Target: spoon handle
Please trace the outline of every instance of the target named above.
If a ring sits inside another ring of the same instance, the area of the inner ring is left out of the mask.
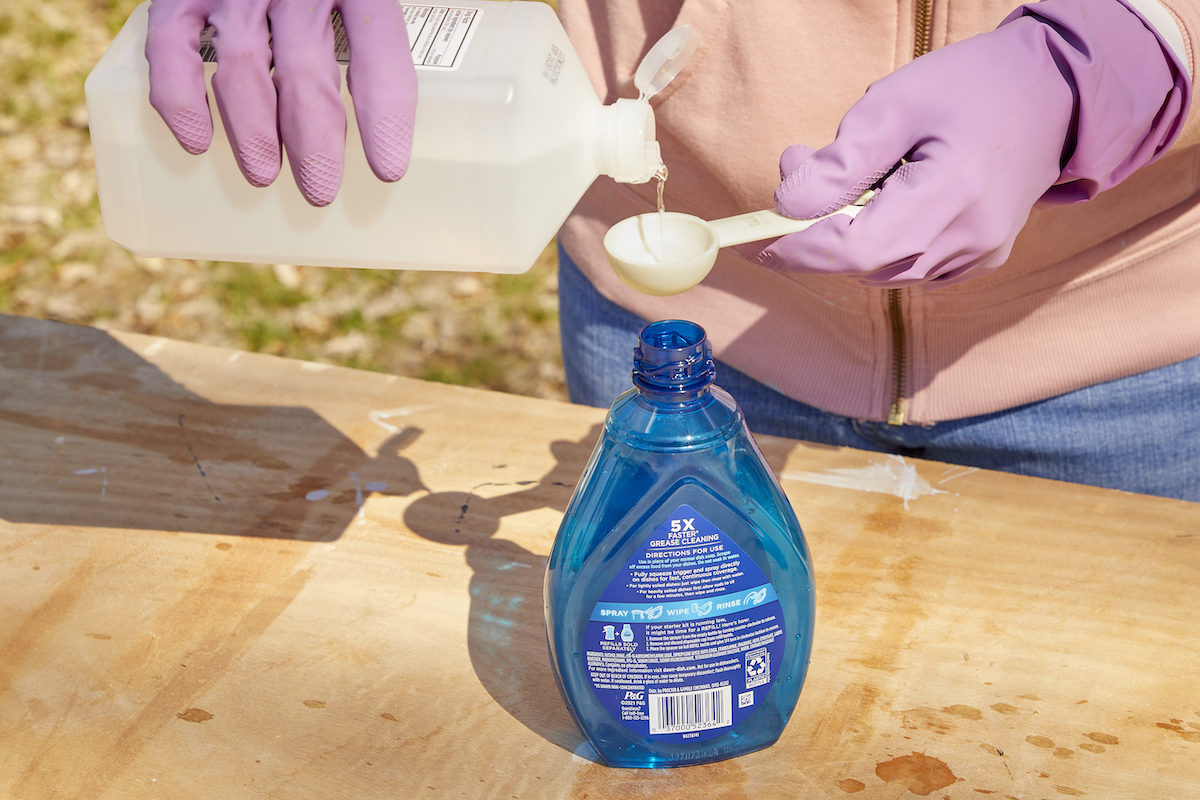
[[[838,214],[854,217],[863,206],[851,204],[821,217],[799,220],[786,217],[773,210],[762,210],[711,221],[709,225],[715,231],[719,241],[719,248],[779,237],[804,230],[819,221]]]

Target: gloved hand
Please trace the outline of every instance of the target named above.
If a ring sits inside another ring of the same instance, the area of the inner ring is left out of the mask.
[[[781,214],[796,218],[815,218],[847,204],[906,158],[870,203],[852,220],[839,214],[802,232],[741,249],[744,256],[787,273],[851,275],[867,283],[896,287],[934,280],[944,284],[991,272],[1005,261],[1034,204],[1079,203],[1114,185],[1165,151],[1182,126],[1190,96],[1189,76],[1141,19],[1117,0],[1048,0],[1018,8],[996,30],[934,50],[875,82],[843,118],[834,142],[817,152],[802,146],[787,149],[781,159],[781,183],[774,198]]]
[[[184,148],[192,153],[206,152],[211,140],[212,126],[198,41],[206,24],[214,25],[218,67],[213,79],[214,97],[238,164],[247,181],[256,186],[270,185],[281,167],[280,137],[285,147],[295,180],[309,203],[322,207],[333,201],[341,183],[346,132],[345,110],[340,95],[340,74],[335,58],[331,12],[339,9],[352,51],[347,79],[368,164],[382,181],[396,181],[406,172],[410,156],[417,87],[401,6],[397,0],[152,0],[145,53],[150,64],[150,101]]]

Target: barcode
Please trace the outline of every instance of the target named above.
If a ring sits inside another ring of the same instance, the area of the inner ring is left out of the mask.
[[[330,18],[330,22],[334,27],[334,56],[339,64],[350,64],[350,45],[346,37],[346,26],[342,22],[342,12],[335,10]],[[213,64],[217,61],[217,49],[212,39],[218,30],[211,25],[205,25],[204,30],[200,32],[200,60]]]
[[[707,730],[732,725],[732,690],[729,686],[690,692],[668,693],[649,693],[650,735]]]
[[[349,64],[349,45],[343,22],[339,11],[335,9],[331,15],[331,22],[334,34],[334,51],[336,60],[343,65]],[[207,63],[217,63],[217,51],[213,41],[216,31],[213,25],[206,25],[201,34],[199,50],[202,60]]]
[[[331,20],[335,38],[334,48],[336,60],[341,64],[348,65],[350,57],[349,44],[341,14],[339,10],[335,9],[332,13]]]
[[[460,62],[477,20],[482,12],[478,9],[443,6],[420,6],[404,5],[405,21],[415,66],[454,69]],[[335,9],[330,15],[334,38],[334,55],[339,64],[348,65],[350,58],[350,46],[340,11]],[[218,60],[217,49],[213,42],[216,31],[212,25],[206,25],[201,34],[199,50],[203,62],[214,63]]]
[[[209,25],[204,28],[201,35],[199,51],[204,62],[209,63],[215,63],[217,59],[216,56],[216,50],[212,42],[215,31],[213,26]]]

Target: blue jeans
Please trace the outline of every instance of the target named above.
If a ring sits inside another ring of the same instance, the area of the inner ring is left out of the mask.
[[[717,383],[737,399],[753,432],[839,446],[843,446],[1200,502],[1200,362],[1198,358],[1000,412],[922,426],[897,426],[839,416],[793,400],[717,360]],[[563,358],[570,399],[577,403],[607,408],[617,395],[629,388],[633,349],[639,331],[648,322],[604,298],[559,247],[559,300]]]

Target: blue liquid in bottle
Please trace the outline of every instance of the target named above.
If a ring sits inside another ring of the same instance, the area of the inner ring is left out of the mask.
[[[715,385],[710,346],[700,325],[678,320],[655,322],[644,328],[634,353],[633,386],[613,403],[600,439],[567,509],[551,553],[543,588],[552,671],[578,727],[610,766],[648,768],[697,764],[733,757],[769,746],[779,738],[799,697],[811,654],[814,613],[813,579],[808,550],[792,508],[745,425],[741,411],[729,394]]]

